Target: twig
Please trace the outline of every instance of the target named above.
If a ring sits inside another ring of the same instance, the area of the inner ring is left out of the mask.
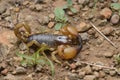
[[[79,62],[85,64],[92,66],[96,66],[101,68],[113,70],[117,71],[117,68],[113,67],[109,67],[102,65],[98,65],[94,63],[90,63],[82,61]]]
[[[101,35],[113,46],[117,49],[117,48],[114,43],[103,34],[91,21],[90,23],[95,30]]]

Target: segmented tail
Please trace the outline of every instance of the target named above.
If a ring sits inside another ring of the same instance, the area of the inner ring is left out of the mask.
[[[83,43],[82,39],[80,35],[78,35],[78,39],[79,43],[77,47],[78,54],[80,51],[81,51]]]

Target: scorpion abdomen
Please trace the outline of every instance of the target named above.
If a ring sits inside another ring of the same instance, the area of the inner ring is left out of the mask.
[[[40,44],[44,43],[50,46],[55,46],[56,45],[56,41],[55,40],[57,36],[53,34],[36,34],[29,36],[27,42],[29,42],[33,40],[34,40],[40,43]]]

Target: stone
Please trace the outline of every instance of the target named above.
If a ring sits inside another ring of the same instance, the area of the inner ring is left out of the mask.
[[[26,74],[26,69],[23,67],[17,67],[14,73],[12,74]]]
[[[84,80],[95,80],[97,78],[93,75],[86,75],[84,78]]]
[[[118,14],[113,14],[110,20],[111,23],[114,24],[118,24],[120,20],[120,18]]]
[[[78,80],[80,78],[79,75],[75,74],[77,73],[72,73],[68,72],[67,74],[66,72],[67,76],[71,79],[69,80]]]
[[[91,2],[91,4],[90,2],[88,6],[91,8],[95,7],[94,6],[94,2]]]
[[[16,12],[19,12],[20,10],[20,8],[18,7],[16,7],[12,9]]]
[[[99,77],[99,73],[97,72],[93,72],[94,75],[96,75],[94,76],[98,78]]]
[[[103,9],[100,11],[100,16],[105,17],[103,18],[109,19],[111,17],[112,13],[112,11],[108,8],[107,7]]]
[[[96,41],[98,45],[101,45],[103,43],[104,39],[103,37],[99,37],[101,38],[97,39],[97,41]],[[99,53],[98,56],[100,56]],[[97,57],[97,54],[96,55]]]
[[[111,0],[112,2],[116,3],[120,0]]]
[[[9,30],[4,30],[0,32],[0,43],[2,43],[4,45],[8,46],[9,48],[13,47],[12,43],[13,44],[17,42],[17,39],[13,31]]]
[[[5,5],[1,3],[0,6],[0,14],[3,14],[7,9],[6,5]]]
[[[40,20],[39,18],[38,21],[42,24],[48,24],[49,22],[49,17],[47,16],[42,16]]]
[[[110,69],[109,74],[112,76],[116,75],[117,72],[115,70],[111,70]]]
[[[0,43],[0,62],[6,55],[7,57],[8,52],[9,54],[10,48],[8,46],[2,43]]]
[[[5,70],[1,71],[1,74],[6,75],[7,75],[8,71],[8,69],[3,69]]]
[[[64,80],[70,80],[66,75]]]
[[[106,76],[105,72],[103,71],[99,71],[99,77],[102,78]]]
[[[3,80],[16,80],[15,76],[11,74],[7,74],[7,76],[5,76]]]
[[[88,33],[84,32],[86,33],[80,33],[82,40],[85,41],[89,40],[89,36]]]
[[[85,67],[81,70],[85,71],[85,74],[92,74],[92,70],[90,66],[89,65]]]
[[[49,13],[49,17],[52,19],[56,18],[55,17],[55,15],[51,13],[50,15]]]
[[[24,76],[24,80],[33,80],[33,78],[31,74],[25,77]],[[23,78],[22,77],[22,79],[23,79]]]
[[[108,23],[107,19],[101,19],[103,20],[99,19],[96,21],[99,23],[96,23],[100,26],[104,26]]]
[[[32,10],[35,10],[35,5],[33,4],[28,7]]]
[[[43,7],[41,6],[43,5],[37,4],[36,3],[35,8],[37,11],[41,11]]]
[[[23,51],[28,49],[27,48],[27,47],[25,43],[20,43],[19,48],[19,49]]]
[[[107,58],[111,58],[114,54],[114,53],[110,51],[106,51],[102,54]]]
[[[71,63],[73,64],[70,64],[70,68],[75,69],[77,67],[75,63]]]
[[[79,5],[80,4],[84,4],[86,0],[78,0]]]
[[[85,75],[85,71],[79,71],[78,76],[79,74],[80,78],[83,78]]]
[[[114,28],[110,26],[107,27],[107,26],[102,29],[103,34],[107,36],[111,35],[114,30]]]
[[[86,24],[85,22],[82,22],[76,26],[77,31],[80,32],[84,32],[90,29],[91,27],[91,26]]]
[[[72,11],[67,11],[67,14],[70,16],[74,15]]]
[[[49,22],[48,24],[48,28],[53,28],[55,24],[55,22]]]
[[[41,65],[37,65],[36,68],[36,72],[39,72],[43,70],[41,69],[43,69]]]
[[[29,4],[29,1],[23,1],[23,3],[22,3],[24,6]]]
[[[101,70],[101,67],[95,66],[94,67],[93,65],[92,70],[97,71]]]

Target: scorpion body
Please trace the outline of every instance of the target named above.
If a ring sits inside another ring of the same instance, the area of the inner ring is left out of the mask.
[[[30,36],[29,36],[27,40],[27,42],[33,41],[34,40],[38,42],[40,44],[44,43],[48,45],[49,46],[56,46],[60,44],[70,44],[70,39],[69,41],[67,36],[60,35],[48,34],[35,34]]]
[[[38,33],[40,34],[36,33],[38,34],[31,34],[31,30],[29,26],[25,23],[20,23],[16,25],[14,29],[14,32],[17,37],[26,44],[28,48],[34,45],[36,45],[38,47],[42,47],[41,43],[42,44],[47,44],[47,46],[55,48],[56,51],[53,51],[51,54],[52,57],[54,61],[60,63],[59,59],[58,61],[57,58],[56,59],[55,55],[57,52],[59,56],[63,59],[71,59],[76,56],[77,52],[78,54],[82,48],[82,40],[80,35],[78,35],[77,30],[72,27],[68,26],[70,27],[63,27],[65,28],[61,29],[61,33],[62,32],[67,35],[62,35],[48,34],[44,34]],[[25,31],[27,32],[21,33],[19,29],[22,27],[23,27],[27,30]]]

